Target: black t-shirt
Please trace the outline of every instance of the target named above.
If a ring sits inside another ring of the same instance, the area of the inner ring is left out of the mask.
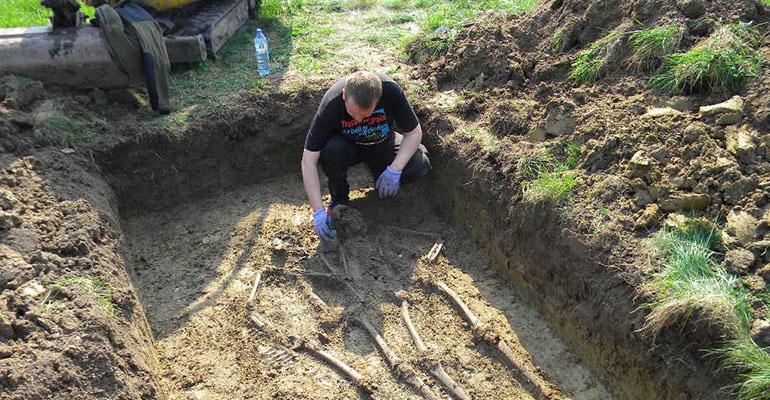
[[[402,89],[395,81],[383,74],[377,73],[382,81],[382,96],[371,116],[358,123],[347,113],[342,96],[342,91],[346,82],[346,78],[339,79],[325,94],[313,120],[306,139],[305,148],[310,151],[321,151],[331,135],[337,134],[359,145],[374,145],[385,141],[392,137],[396,129],[402,132],[410,132],[418,126],[418,120]]]

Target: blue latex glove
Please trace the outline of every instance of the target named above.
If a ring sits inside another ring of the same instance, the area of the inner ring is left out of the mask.
[[[313,215],[315,230],[320,239],[324,241],[333,241],[337,235],[335,230],[331,229],[331,225],[332,219],[331,209],[325,209],[323,208],[313,213]]]
[[[376,188],[378,189],[380,198],[385,198],[393,196],[398,192],[400,183],[401,171],[398,171],[388,166],[378,178],[376,184]]]

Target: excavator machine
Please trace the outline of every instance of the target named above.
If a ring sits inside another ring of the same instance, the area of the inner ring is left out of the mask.
[[[125,63],[120,60],[104,28],[90,22],[80,10],[80,4],[75,0],[42,0],[41,5],[53,9],[50,26],[24,28],[0,29],[0,75],[8,73],[17,74],[51,84],[80,87],[96,87],[107,89],[135,86],[143,83],[126,72]],[[145,9],[158,24],[170,64],[194,63],[210,58],[216,58],[228,39],[246,24],[256,13],[260,0],[129,0]],[[114,0],[86,0],[88,5],[103,7],[121,6]]]

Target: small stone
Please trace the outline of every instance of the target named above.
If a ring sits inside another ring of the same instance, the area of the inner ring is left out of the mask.
[[[702,139],[707,136],[704,126],[700,124],[693,123],[690,124],[684,129],[683,134],[685,143],[693,143]]]
[[[688,219],[685,215],[678,213],[670,213],[664,222],[663,226],[670,229],[679,229],[684,228],[687,224]]]
[[[681,112],[696,111],[699,109],[698,108],[694,101],[690,97],[684,96],[676,96],[668,99],[668,106],[676,110]]]
[[[744,274],[748,272],[755,261],[755,255],[750,251],[742,248],[727,250],[722,266],[729,272],[735,274]]]
[[[738,159],[738,161],[747,164],[753,162],[755,159],[757,147],[755,143],[756,135],[752,132],[742,127],[738,129],[729,129],[726,134],[725,141],[727,151]]]
[[[631,171],[634,176],[644,176],[648,174],[651,170],[652,165],[654,161],[650,156],[646,154],[644,150],[638,150],[632,157],[630,161],[630,165]]]
[[[568,135],[574,132],[576,125],[575,119],[570,115],[566,113],[554,113],[548,115],[544,125],[544,130],[547,135],[556,136]]]
[[[30,298],[35,298],[46,291],[45,287],[42,286],[39,282],[35,281],[31,281],[23,286],[22,287],[20,293],[23,296],[32,297]]]
[[[770,263],[768,263],[756,271],[756,274],[761,277],[768,283],[770,283]]]
[[[747,194],[751,193],[757,186],[758,182],[756,175],[740,179],[726,185],[724,189],[724,194],[723,198],[726,203],[732,205],[739,204]]]
[[[755,236],[758,223],[757,219],[745,211],[741,211],[733,210],[728,214],[725,229],[728,233],[734,236],[738,243],[745,244],[747,245],[752,242]]]
[[[701,17],[705,12],[705,5],[703,0],[678,0],[677,5],[682,14],[691,19],[695,19]]]
[[[651,227],[655,222],[659,216],[660,212],[660,207],[656,204],[648,204],[645,209],[635,223],[635,229],[643,229]]]
[[[710,195],[703,193],[687,193],[683,194],[680,194],[661,202],[661,208],[666,211],[674,211],[678,210],[693,211],[697,211],[705,209],[710,204],[711,200]]]
[[[751,336],[755,343],[759,346],[763,348],[770,347],[770,321],[760,319],[756,319],[752,324],[751,332]]]
[[[1,187],[0,192],[0,209],[7,211],[15,207],[18,203],[18,201],[10,190]]]
[[[715,167],[719,170],[723,170],[731,167],[735,167],[737,165],[735,162],[728,158],[724,157],[717,157],[717,159],[715,163]]]
[[[14,214],[4,211],[0,211],[0,231],[6,231],[19,226],[21,224],[21,220],[18,215]]]
[[[744,110],[744,100],[739,96],[735,96],[724,102],[708,106],[700,107],[699,111],[703,117],[718,117],[717,124],[722,125],[730,125],[738,123],[742,119]]]
[[[652,108],[646,111],[640,118],[651,119],[667,116],[673,116],[680,115],[683,113],[671,107],[660,107],[658,108]]]
[[[526,136],[526,141],[537,143],[544,142],[546,139],[546,132],[541,129],[537,128],[529,131]]]

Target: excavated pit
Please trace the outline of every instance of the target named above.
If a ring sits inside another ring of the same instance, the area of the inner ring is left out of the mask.
[[[448,300],[430,284],[442,280],[465,300],[478,317],[496,330],[532,368],[574,399],[610,398],[603,386],[588,372],[535,311],[523,304],[514,287],[498,274],[463,231],[436,213],[423,187],[408,187],[397,200],[380,201],[367,189],[353,191],[352,207],[361,212],[367,232],[342,241],[342,249],[324,256],[339,270],[344,269],[340,254],[344,251],[352,288],[366,301],[361,305],[352,292],[335,279],[313,274],[326,272],[311,225],[300,176],[292,174],[165,210],[125,218],[124,223],[136,286],[154,334],[160,356],[162,389],[172,398],[356,398],[361,394],[331,367],[305,353],[290,351],[277,339],[266,335],[249,320],[254,313],[274,324],[282,332],[315,342],[373,380],[383,398],[421,398],[394,377],[366,331],[353,322],[353,316],[365,315],[403,359],[415,361],[417,353],[399,313],[402,298],[410,301],[413,323],[450,375],[463,385],[473,398],[502,399],[537,397],[522,378],[522,373],[508,366],[501,354],[488,345],[474,345],[472,333]],[[424,258],[437,240],[445,245],[433,263]],[[371,183],[361,169],[353,178],[354,187],[366,187]],[[254,302],[248,300],[257,271],[263,275]]]
[[[313,113],[300,112],[292,120],[255,124],[251,116],[220,127],[213,123],[187,138],[147,138],[115,148],[99,157],[104,174],[118,194],[125,237],[124,255],[154,337],[159,360],[160,389],[171,399],[206,398],[369,398],[337,370],[306,352],[291,349],[298,339],[308,341],[354,367],[377,387],[376,398],[422,398],[408,385],[394,376],[372,339],[356,320],[361,315],[371,322],[400,357],[410,363],[430,386],[447,398],[448,393],[419,366],[418,355],[399,311],[403,299],[410,302],[412,318],[432,354],[474,399],[543,398],[524,375],[534,374],[573,399],[632,398],[636,399],[697,398],[710,389],[705,371],[690,371],[669,362],[672,353],[651,354],[632,333],[633,292],[619,278],[591,260],[579,241],[559,226],[558,218],[548,207],[522,208],[512,215],[499,197],[457,151],[427,138],[435,170],[422,182],[404,189],[397,199],[379,200],[371,189],[372,179],[359,167],[350,178],[354,188],[352,205],[366,224],[366,231],[342,241],[342,250],[324,255],[331,266],[341,272],[346,279],[331,278],[313,230],[298,168],[304,131]],[[478,342],[459,312],[434,285],[441,280],[458,293],[478,317],[510,344],[525,370],[514,368],[493,345]],[[444,243],[440,255],[432,262],[426,257],[435,243]],[[250,299],[257,271],[261,278],[254,301]],[[305,95],[302,104],[316,104],[318,93]],[[278,108],[273,115],[289,115],[289,109]],[[278,107],[292,107],[288,101]]]

